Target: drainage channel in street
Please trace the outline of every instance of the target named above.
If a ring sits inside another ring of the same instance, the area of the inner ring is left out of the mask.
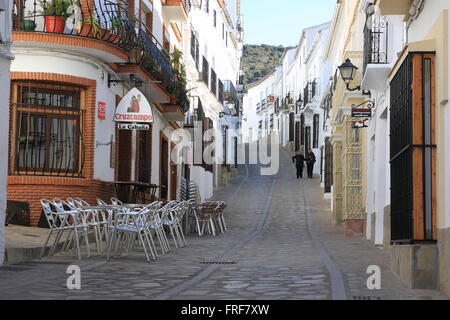
[[[220,261],[230,261],[232,257],[236,254],[251,241],[257,237],[264,229],[270,211],[270,207],[272,202],[272,198],[278,176],[274,176],[272,180],[270,190],[267,196],[262,217],[260,219],[256,229],[245,238],[233,247],[221,257],[216,260]],[[167,300],[187,290],[208,277],[223,264],[212,264],[192,278],[155,297],[154,300]],[[233,202],[245,183],[246,183],[249,177],[249,169],[247,164],[246,167],[246,175],[236,191],[230,200],[230,203]]]

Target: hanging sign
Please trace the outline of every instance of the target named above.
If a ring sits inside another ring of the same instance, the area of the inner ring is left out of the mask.
[[[351,116],[357,118],[371,118],[372,116],[372,109],[374,105],[374,101],[370,100],[364,102],[357,106],[353,105],[352,104]]]
[[[145,97],[143,93],[136,88],[133,88],[124,96],[117,107],[114,118],[114,122],[121,122],[144,123],[153,123],[154,120],[151,105]]]
[[[372,110],[368,108],[366,109],[367,108],[362,109],[358,108],[359,109],[352,109],[352,117],[361,118],[368,118],[372,117]]]
[[[120,123],[118,125],[119,130],[131,130],[144,131],[148,131],[150,130],[150,126],[147,124],[140,124],[132,123],[128,124]]]
[[[365,120],[355,122],[352,127],[352,128],[357,129],[364,128],[368,128],[367,124],[366,126],[366,121],[369,119],[365,119]]]
[[[97,115],[98,113],[98,119],[103,120],[107,119],[106,118],[106,104],[103,102],[98,102],[98,110]]]

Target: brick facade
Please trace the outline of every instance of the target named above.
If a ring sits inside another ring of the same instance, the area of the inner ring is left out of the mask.
[[[14,175],[13,169],[11,165],[11,157],[9,163],[9,170],[10,174],[8,178],[7,195],[8,200],[28,202],[30,206],[30,220],[32,226],[37,226],[41,215],[41,208],[39,200],[46,197],[50,199],[57,198],[79,197],[94,205],[97,197],[107,200],[116,195],[113,183],[101,181],[94,178],[94,159],[96,96],[96,81],[89,79],[59,74],[49,73],[25,72],[11,72],[11,82],[18,81],[40,81],[48,83],[71,85],[77,86],[83,88],[83,99],[79,108],[85,109],[85,116],[83,120],[84,136],[84,149],[85,159],[82,171],[82,178]],[[11,134],[15,128],[15,124],[11,121],[10,126],[11,127],[9,141],[10,147],[14,145]]]

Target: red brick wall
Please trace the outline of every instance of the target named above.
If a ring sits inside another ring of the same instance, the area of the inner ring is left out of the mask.
[[[94,154],[96,98],[96,81],[89,79],[59,74],[47,73],[23,72],[11,72],[11,81],[44,81],[47,83],[74,85],[83,88],[83,99],[81,107],[86,110],[83,122],[84,132],[85,160],[81,178],[52,177],[40,176],[22,176],[14,175],[10,160],[10,171],[11,175],[8,177],[7,198],[9,200],[28,202],[30,206],[31,220],[32,227],[38,224],[41,213],[40,199],[45,198],[49,199],[58,198],[65,199],[69,197],[79,197],[85,200],[91,204],[96,204],[96,197],[107,200],[116,195],[113,183],[104,182],[94,179]],[[10,146],[14,145],[11,134],[15,127],[14,123],[10,123]]]

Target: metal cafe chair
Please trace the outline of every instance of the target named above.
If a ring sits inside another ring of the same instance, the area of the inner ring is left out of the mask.
[[[115,205],[123,205],[124,203],[115,197],[112,197],[111,200],[112,204]]]
[[[219,201],[220,202],[216,202],[217,206],[215,210],[214,209],[213,219],[217,224],[218,225],[221,232],[222,233],[228,231],[227,228],[225,221],[224,214],[224,210],[226,209],[227,205],[225,202]]]
[[[204,202],[197,207],[198,213],[198,218],[201,225],[201,234],[204,235],[205,233],[205,229],[214,236],[216,236],[216,229],[214,224],[213,217],[215,210],[217,207],[217,203],[211,202]]]
[[[83,200],[79,198],[68,198],[67,201],[74,209],[78,209],[84,216],[84,220],[89,229],[93,229],[96,243],[97,253],[99,255],[103,252],[102,244],[102,238],[101,225],[102,227],[104,222],[100,221],[99,212],[96,210],[82,210],[83,206],[84,207],[90,206],[90,204]]]
[[[131,245],[130,239],[132,242],[137,237],[144,250],[148,262],[151,263],[150,254],[154,260],[156,257],[150,238],[146,222],[150,209],[145,208],[138,212],[121,212],[117,213],[117,221],[113,228],[113,234],[111,235],[108,247],[108,251],[107,260],[110,261],[111,254],[116,258],[118,258],[124,244],[124,240],[128,242],[128,249]]]
[[[74,255],[81,261],[81,255],[79,239],[82,235],[86,233],[85,225],[79,212],[71,210],[67,210],[62,207],[55,205],[52,201],[45,199],[41,199],[40,202],[42,206],[44,214],[48,223],[50,230],[49,234],[45,242],[41,252],[40,259],[43,257],[51,236],[56,232],[56,235],[48,255],[51,256],[55,253],[57,245],[64,233],[67,233],[67,237],[63,246],[63,248],[67,249],[69,244],[73,244]]]

